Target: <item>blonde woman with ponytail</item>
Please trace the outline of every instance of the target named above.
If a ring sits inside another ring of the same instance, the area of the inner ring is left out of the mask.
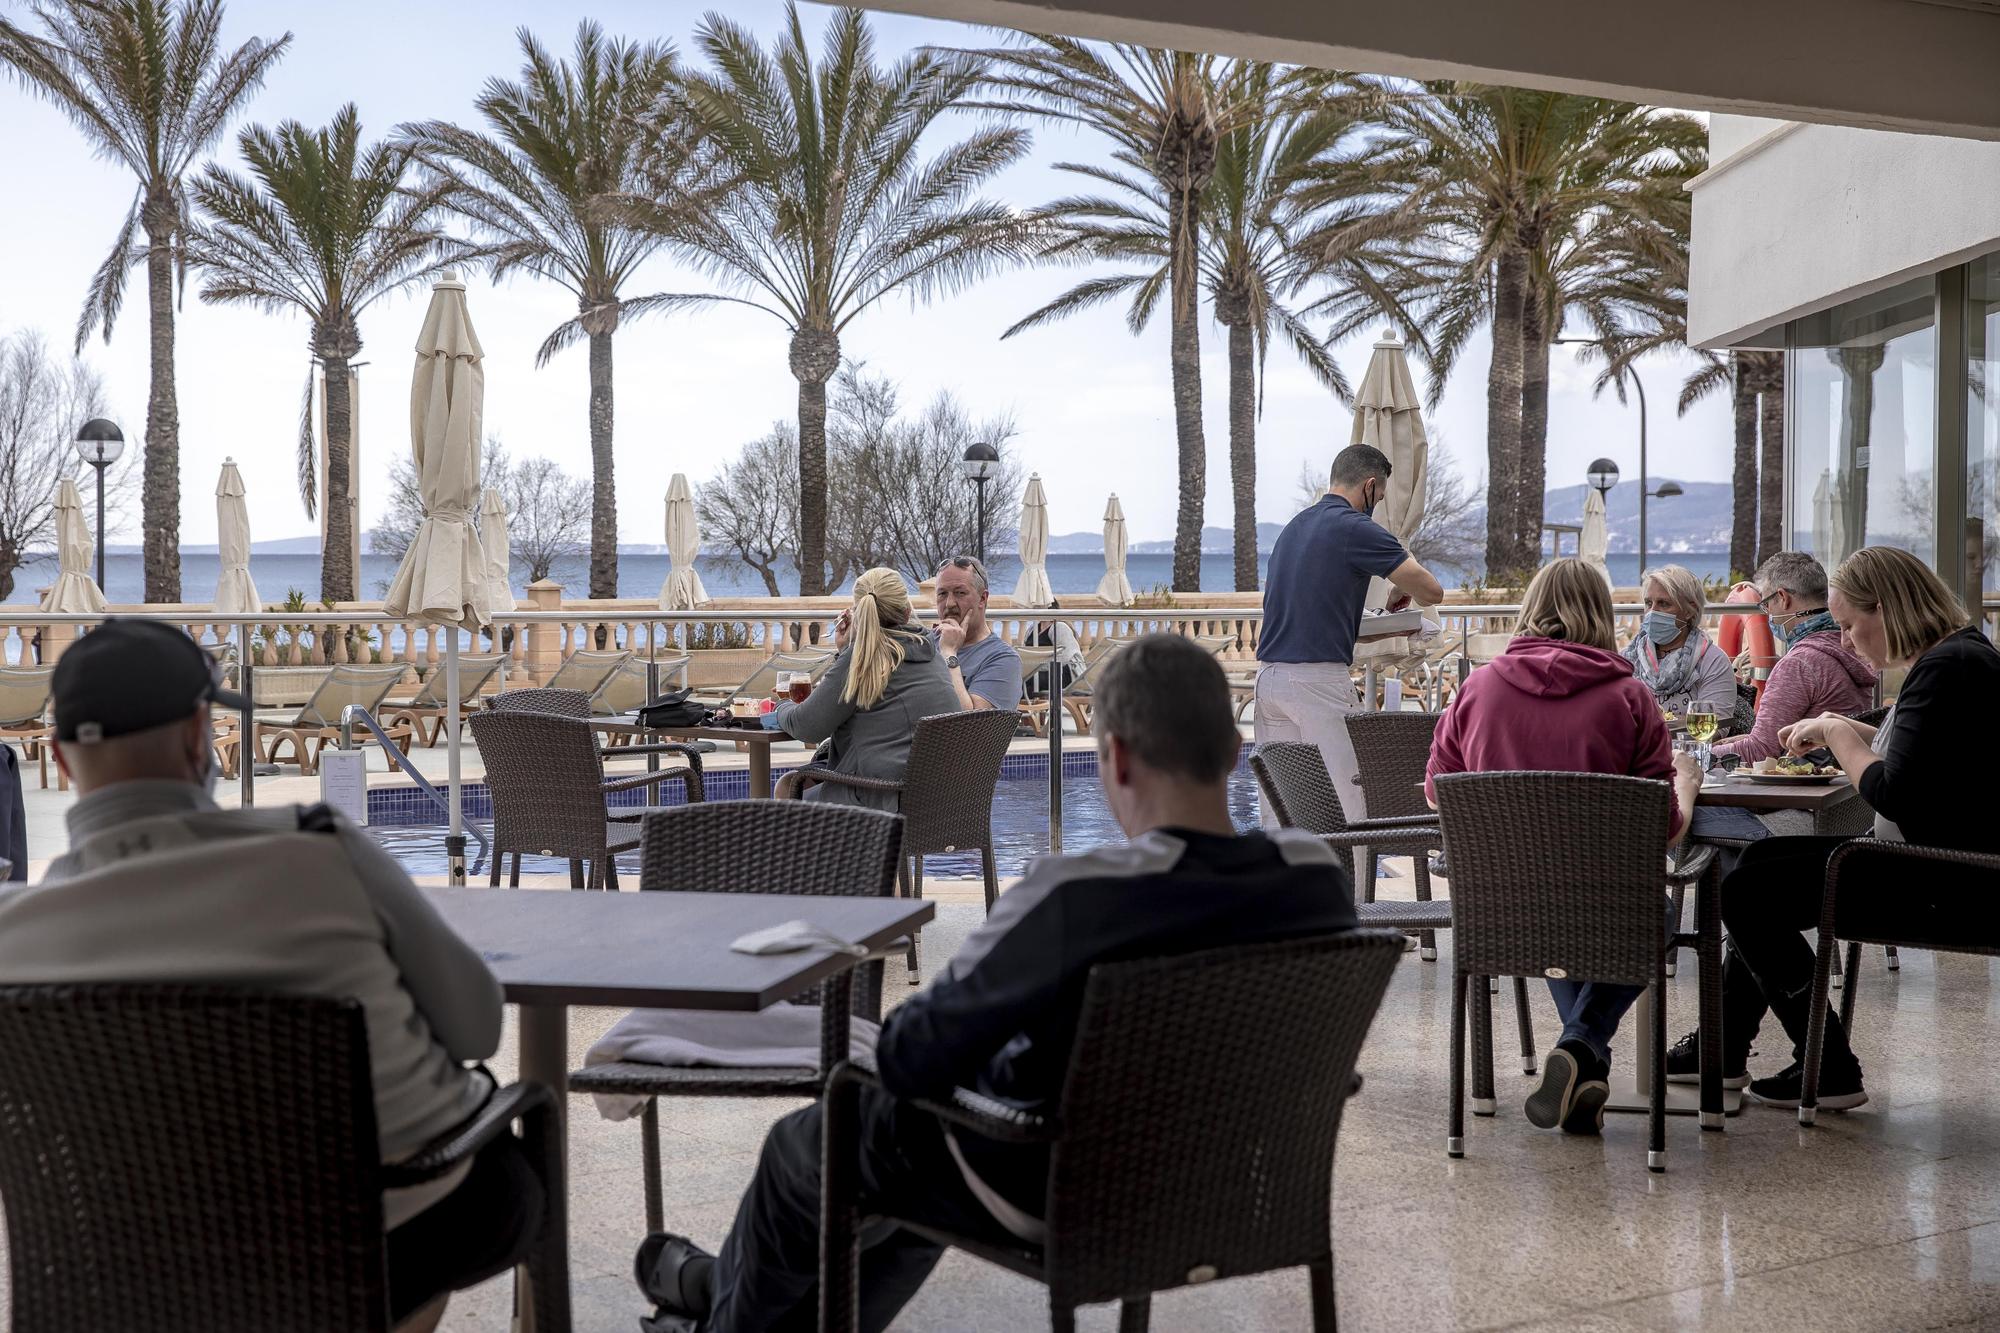
[[[765,727],[819,746],[812,768],[864,778],[898,782],[903,778],[916,722],[923,717],[958,711],[961,705],[935,644],[913,620],[910,590],[897,570],[874,567],[856,579],[852,605],[835,623],[838,656],[804,703],[783,702],[763,719]],[[895,794],[854,787],[796,772],[779,783],[778,797],[846,803],[893,811],[899,808]]]

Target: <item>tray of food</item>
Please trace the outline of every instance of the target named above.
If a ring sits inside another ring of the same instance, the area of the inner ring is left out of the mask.
[[[1845,776],[1839,767],[1829,764],[1819,764],[1808,758],[1783,756],[1761,760],[1744,774],[1750,781],[1771,785],[1825,785]]]

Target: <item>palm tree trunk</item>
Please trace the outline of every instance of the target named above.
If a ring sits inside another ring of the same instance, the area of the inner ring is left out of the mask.
[[[790,347],[790,367],[799,384],[798,417],[800,496],[800,531],[797,555],[801,596],[823,596],[828,591],[826,530],[828,478],[826,417],[827,413],[826,384],[839,365],[839,338],[829,330],[802,328],[795,332]]]
[[[618,543],[613,440],[613,334],[609,331],[589,333],[589,372],[590,382],[589,423],[592,460],[593,488],[589,569],[589,597],[594,598],[615,598],[618,594]]]
[[[321,358],[325,381],[326,433],[326,489],[324,499],[325,535],[323,546],[321,600],[330,603],[357,601],[356,574],[353,561],[352,446],[352,405],[349,358],[341,353],[323,353]]]
[[[1525,260],[1518,250],[1511,247],[1503,250],[1496,265],[1494,304],[1491,322],[1492,346],[1488,385],[1488,467],[1485,565],[1488,581],[1520,572],[1514,547],[1519,479],[1523,371],[1521,329],[1524,310]]]
[[[1233,508],[1233,555],[1235,591],[1252,592],[1259,588],[1259,561],[1256,510],[1256,425],[1254,335],[1246,319],[1228,323],[1230,455]]]
[[[141,218],[148,237],[148,285],[151,366],[142,486],[142,545],[147,603],[172,603],[181,601],[179,538],[180,524],[180,490],[178,464],[178,411],[175,384],[173,288],[173,236],[177,212],[170,196],[149,199]]]
[[[1765,353],[1770,364],[1760,383],[1761,415],[1761,475],[1759,479],[1760,503],[1758,557],[1760,563],[1787,546],[1787,524],[1784,511],[1785,397],[1785,353]]]
[[[1757,390],[1752,369],[1741,354],[1732,354],[1734,450],[1732,474],[1732,520],[1729,563],[1732,578],[1747,578],[1760,562],[1757,552],[1759,499],[1757,477]]]
[[[1173,592],[1200,592],[1201,543],[1205,501],[1206,458],[1202,410],[1198,321],[1200,300],[1194,295],[1196,274],[1192,271],[1198,238],[1190,197],[1178,190],[1169,194],[1171,224],[1183,233],[1179,244],[1170,245],[1173,290],[1170,359],[1177,442],[1179,491],[1172,573]]]
[[[1545,515],[1546,457],[1549,410],[1549,346],[1540,296],[1528,291],[1524,298],[1521,339],[1522,367],[1520,463],[1517,482],[1515,514],[1515,567],[1525,570],[1537,568],[1541,562],[1542,528]]]

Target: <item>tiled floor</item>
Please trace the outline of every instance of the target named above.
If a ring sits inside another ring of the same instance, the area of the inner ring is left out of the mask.
[[[1518,1110],[1527,1081],[1505,1066],[1511,1002],[1498,1004],[1501,1106],[1495,1119],[1469,1119],[1467,1157],[1454,1163],[1444,1155],[1448,972],[1405,956],[1364,1053],[1365,1090],[1348,1112],[1337,1157],[1334,1229],[1341,1325],[1348,1329],[1840,1329],[2000,1328],[2000,1072],[1988,1055],[1996,998],[1986,961],[1907,952],[1898,974],[1872,949],[1864,963],[1857,1039],[1874,1102],[1801,1131],[1790,1113],[1750,1107],[1721,1133],[1701,1133],[1690,1118],[1668,1122],[1669,1172],[1653,1177],[1644,1168],[1643,1116],[1613,1116],[1601,1141],[1536,1132]],[[579,1330],[630,1330],[642,1308],[628,1272],[643,1223],[636,1125],[604,1122],[580,1099],[573,1104],[573,1257]],[[685,1101],[665,1113],[669,1220],[710,1245],[723,1237],[767,1124],[796,1103]],[[897,1324],[897,1329],[1014,1332],[1048,1325],[1040,1287],[953,1253]],[[1307,1328],[1304,1274],[1280,1273],[1166,1295],[1153,1303],[1156,1330]],[[447,1330],[503,1329],[509,1300],[504,1282],[458,1297],[443,1324]],[[939,961],[980,918],[977,904],[943,900],[925,955]],[[1669,1031],[1691,1026],[1695,998],[1691,961],[1675,984]],[[572,1041],[579,1053],[615,1015],[578,1011]],[[1553,1011],[1536,989],[1538,1041],[1545,1048],[1554,1034]],[[1085,1311],[1085,1329],[1114,1328],[1113,1311]],[[1768,1034],[1758,1071],[1783,1064]]]

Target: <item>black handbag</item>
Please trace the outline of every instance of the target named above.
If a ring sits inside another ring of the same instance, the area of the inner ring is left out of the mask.
[[[709,711],[706,706],[690,701],[692,690],[682,689],[667,693],[642,705],[637,712],[638,721],[642,726],[661,729],[694,727],[702,725],[706,721]]]

